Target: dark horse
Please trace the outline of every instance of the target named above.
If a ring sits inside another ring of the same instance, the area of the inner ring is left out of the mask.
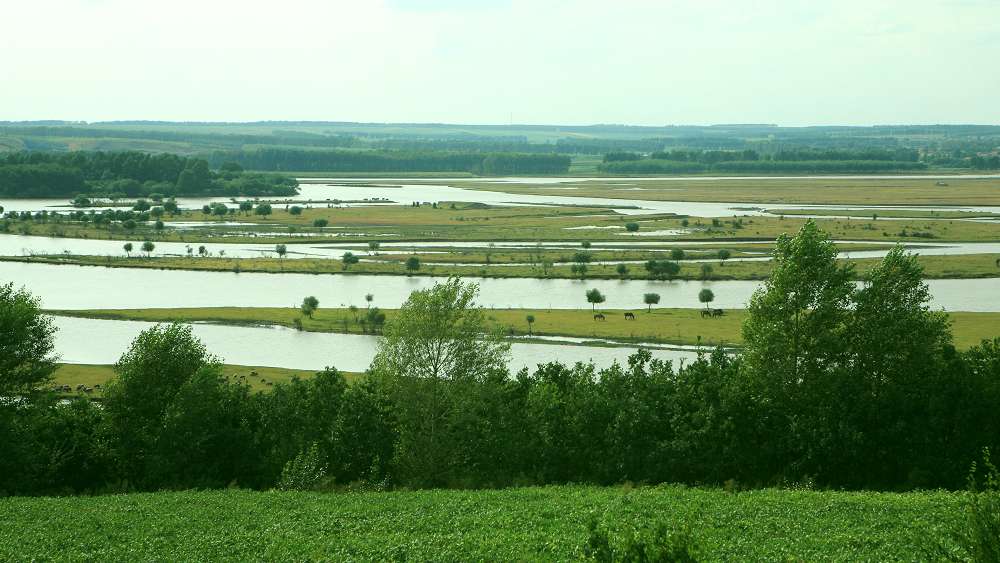
[[[605,316],[601,313],[598,313],[594,315],[594,319],[595,321],[598,320],[603,321],[605,320]]]
[[[635,320],[635,316],[634,313],[630,312],[625,312],[623,317],[627,320]]]
[[[709,309],[705,309],[701,310],[701,316],[702,318],[709,317],[713,316],[713,311]]]

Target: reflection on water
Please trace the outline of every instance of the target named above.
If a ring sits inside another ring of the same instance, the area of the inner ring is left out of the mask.
[[[195,335],[204,342],[208,350],[230,364],[282,367],[307,370],[319,370],[330,365],[344,371],[360,372],[367,369],[376,351],[376,336],[301,332],[281,327],[237,327],[202,324],[193,324]],[[55,346],[62,361],[68,363],[109,364],[116,362],[139,332],[155,324],[135,321],[115,321],[54,317],[58,329]],[[532,369],[539,363],[558,361],[569,364],[579,361],[592,361],[598,366],[607,366],[616,361],[623,364],[636,348],[595,347],[545,344],[512,343],[510,370],[515,371],[525,367]],[[653,349],[654,358],[689,362],[695,360],[696,352],[689,350],[673,350]]]

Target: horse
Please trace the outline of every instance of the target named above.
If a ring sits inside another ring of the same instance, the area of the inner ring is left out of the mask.
[[[704,309],[702,310],[701,311],[701,317],[704,318],[713,316],[713,311],[708,309]]]
[[[605,316],[601,313],[598,313],[594,315],[594,320],[596,321],[598,320],[603,321],[605,320]]]
[[[623,317],[627,320],[635,320],[635,316],[634,313],[630,312],[625,312]]]
[[[715,317],[719,317],[723,316],[725,312],[724,311],[723,309],[713,309],[712,312],[712,316]]]

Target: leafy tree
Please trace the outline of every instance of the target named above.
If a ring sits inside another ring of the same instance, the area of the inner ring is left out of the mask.
[[[229,212],[229,208],[225,204],[221,203],[212,203],[212,214],[220,218],[225,217]]]
[[[381,244],[377,241],[369,241],[368,244],[369,254],[371,255],[375,253],[379,250]]]
[[[700,279],[704,280],[708,280],[712,279],[714,270],[712,266],[707,263],[702,263],[700,270]]]
[[[316,228],[324,228],[328,226],[329,225],[329,221],[328,220],[323,218],[318,218],[320,219],[315,219],[313,222],[313,226]]]
[[[660,303],[660,295],[656,293],[644,293],[644,303],[647,304],[647,311],[651,312],[652,305]]]
[[[638,232],[640,228],[640,227],[639,223],[633,222],[628,222],[625,226],[627,232]]]
[[[147,254],[148,258],[155,249],[155,244],[150,241],[146,241],[142,243],[141,250]]]
[[[679,274],[681,267],[679,263],[668,260],[651,260],[646,262],[645,268],[654,279],[666,279],[671,280]]]
[[[405,263],[405,267],[408,272],[413,272],[418,271],[421,265],[419,257],[415,256],[410,256]]]
[[[596,305],[605,302],[606,298],[598,289],[594,288],[586,291],[586,298],[588,303],[592,304],[592,310],[596,310]]]
[[[157,325],[140,333],[114,367],[115,376],[104,388],[104,409],[107,414],[111,441],[117,454],[123,476],[133,482],[141,481],[148,472],[152,454],[163,425],[164,414],[180,390],[202,368],[222,367],[218,360],[209,355],[204,345],[193,335],[191,327],[175,323],[168,325]]]
[[[277,244],[275,247],[275,251],[279,258],[284,258],[287,253],[287,246],[284,244]]]
[[[589,249],[591,246],[591,242],[589,241],[582,241],[581,243],[581,247],[585,249]]]
[[[29,394],[49,380],[56,367],[53,353],[55,328],[50,318],[42,314],[38,300],[24,289],[15,290],[12,282],[0,287],[0,397]]]
[[[627,277],[629,270],[627,266],[623,263],[621,263],[616,266],[616,271],[622,280]]]
[[[374,295],[372,293],[368,293],[365,295],[365,299],[367,306],[367,308],[371,309],[371,303],[372,303],[374,299]]]
[[[209,216],[213,213],[213,209],[211,205],[205,204],[207,205],[203,205],[201,210],[203,215],[208,216]]]
[[[253,202],[249,200],[245,200],[238,203],[239,210],[245,215],[249,215],[252,210],[253,210],[254,206]]]
[[[164,215],[165,211],[164,207],[157,206],[150,209],[150,216],[156,219],[160,219]]]
[[[704,303],[707,310],[710,303],[714,301],[715,296],[712,290],[707,288],[703,288],[698,295],[699,302]]]
[[[313,296],[309,296],[304,298],[301,306],[302,313],[312,319],[314,314],[318,308],[319,302],[317,298]]]
[[[671,249],[670,254],[672,260],[677,261],[683,260],[685,257],[685,251],[679,248]]]
[[[293,216],[298,216],[302,214],[303,210],[304,209],[300,206],[294,205],[290,207],[289,208],[289,214]]]
[[[526,321],[528,325],[529,331],[529,336],[533,335],[532,334],[532,326],[535,321],[536,320],[534,315],[530,314],[529,313],[526,317]]]
[[[356,264],[361,260],[358,256],[349,251],[342,256],[343,267],[346,271],[350,265]]]
[[[479,288],[476,284],[465,284],[457,277],[427,289],[413,292],[386,328],[371,368],[373,374],[382,381],[393,400],[399,430],[396,457],[401,476],[407,481],[429,485],[441,485],[449,482],[455,467],[473,445],[460,439],[460,432],[469,408],[476,407],[468,394],[475,388],[475,383],[503,371],[509,357],[510,345],[504,339],[498,327],[491,328],[482,309],[473,303]]]
[[[717,256],[720,260],[720,264],[724,265],[725,261],[731,257],[731,252],[727,249],[721,249],[717,251]]]
[[[149,211],[151,207],[150,203],[144,199],[140,199],[136,201],[134,207],[133,205],[133,210],[138,212]]]
[[[163,207],[164,211],[168,213],[172,216],[176,215],[180,210],[178,205],[176,201],[171,199],[163,203]]]
[[[130,256],[130,254],[133,250],[133,244],[130,242],[123,244],[123,248],[127,255],[128,256]]]
[[[255,214],[265,217],[272,214],[272,206],[266,203],[262,203],[257,205],[255,209]]]
[[[576,263],[571,266],[571,273],[576,274],[574,275],[579,275],[581,279],[585,279],[588,269],[587,265],[583,263]]]

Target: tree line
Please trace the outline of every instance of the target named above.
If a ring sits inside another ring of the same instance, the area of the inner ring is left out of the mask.
[[[207,160],[168,154],[152,154],[134,151],[106,152],[88,152],[76,151],[65,153],[43,152],[13,152],[0,155],[0,195],[12,197],[74,197],[78,195],[135,197],[148,196],[155,193],[171,196],[224,195],[239,196],[284,196],[297,194],[297,184],[294,179],[277,175],[245,174],[240,167],[227,163],[220,172],[211,171]]]
[[[414,293],[385,327],[371,368],[354,382],[330,367],[309,379],[274,385],[270,392],[253,393],[242,380],[223,377],[220,363],[184,324],[160,325],[142,332],[115,365],[100,406],[79,398],[60,405],[44,388],[53,368],[53,328],[29,293],[7,284],[0,291],[0,490],[8,494],[63,493],[203,487],[307,488],[354,484],[364,487],[491,487],[575,482],[727,484],[736,488],[805,482],[832,488],[890,490],[963,486],[969,465],[985,447],[1000,447],[1000,337],[961,352],[953,347],[947,316],[928,307],[929,295],[918,261],[898,248],[890,252],[861,287],[854,286],[851,266],[837,263],[834,244],[811,221],[796,235],[777,240],[774,272],[749,303],[742,350],[718,349],[684,365],[661,361],[641,349],[622,366],[548,363],[509,373],[510,344],[475,304],[477,286],[454,279]]]
[[[492,153],[483,152],[435,151],[349,150],[308,150],[285,148],[260,148],[255,150],[224,151],[216,152],[209,156],[209,161],[213,166],[232,161],[250,170],[273,171],[380,172],[467,172],[486,175],[536,174],[552,174],[567,173],[571,157],[555,154]]]
[[[599,171],[612,174],[665,174],[710,172],[725,173],[865,173],[926,170],[927,164],[922,162],[871,160],[731,160],[708,163],[702,162],[648,158],[633,160],[616,160],[604,162],[597,167]]]

